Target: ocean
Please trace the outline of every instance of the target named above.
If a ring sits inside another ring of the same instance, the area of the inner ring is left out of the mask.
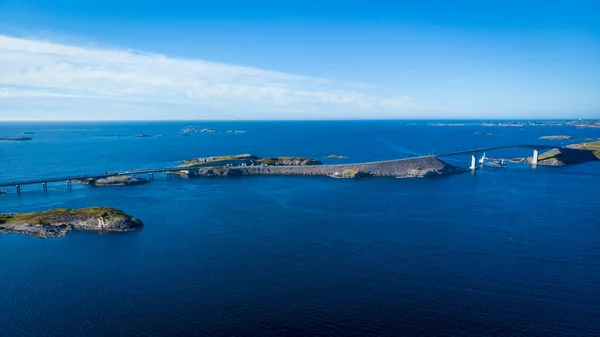
[[[101,188],[76,184],[69,190],[66,183],[49,183],[47,193],[39,185],[23,186],[19,196],[11,186],[0,197],[0,212],[38,211],[61,207],[111,206],[143,220],[144,229],[128,233],[72,232],[59,240],[0,233],[0,336],[50,335],[65,336],[156,335],[600,335],[600,161],[566,167],[535,167],[511,162],[506,169],[486,167],[476,172],[421,179],[376,178],[351,180],[322,177],[290,177],[170,178],[158,173],[150,184]],[[600,137],[600,129],[556,126],[487,127],[469,120],[458,126],[436,126],[427,121],[219,122],[184,121],[180,122],[0,122],[0,137],[18,136],[22,132],[33,132],[31,141],[0,141],[0,181],[27,179],[177,165],[184,158],[249,153],[262,157],[305,155],[331,164],[392,159],[507,144],[563,145]],[[531,156],[531,149],[509,149],[487,153],[488,157]],[[220,132],[179,136],[186,125],[216,129]],[[442,158],[452,165],[469,167],[469,156]],[[540,135],[573,135],[573,140],[539,140]],[[349,156],[345,159],[324,158],[332,154]],[[243,130],[247,133],[233,133],[226,130]],[[133,137],[144,133],[153,137]]]

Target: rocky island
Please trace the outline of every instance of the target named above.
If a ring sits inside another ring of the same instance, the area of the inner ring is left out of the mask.
[[[554,135],[552,136],[542,136],[538,138],[541,139],[558,140],[566,140],[573,139],[573,137],[572,136],[564,135]]]
[[[104,207],[88,207],[90,208],[72,209],[61,208],[49,210],[44,212],[28,213],[0,213],[0,233],[7,233],[33,235],[39,238],[51,238],[64,237],[70,230],[80,230],[102,232],[127,232],[142,227],[143,223],[139,219],[132,217],[117,209]]]
[[[87,184],[93,186],[115,186],[132,185],[136,185],[143,184],[148,182],[148,180],[140,177],[128,175],[123,175],[119,176],[111,176],[100,178],[96,178],[78,179],[73,181],[83,184]]]
[[[553,149],[539,155],[538,160],[538,165],[557,166],[580,164],[588,162],[600,160],[600,141],[595,142],[581,143],[568,145],[564,147]],[[514,158],[509,160],[513,162],[518,162],[531,164],[532,160],[532,157],[527,157],[523,158]]]
[[[251,154],[241,154],[237,155],[217,156],[196,158],[181,160],[185,163],[182,167],[207,166],[208,163],[212,166],[224,165],[231,166],[249,166],[272,165],[276,166],[287,165],[322,165],[321,161],[310,158],[298,157],[277,157],[261,158]]]
[[[337,155],[331,154],[333,155],[326,155],[325,158],[336,159],[345,159],[349,157],[347,156],[341,155]]]
[[[217,132],[217,130],[208,128],[203,128],[196,126],[188,126],[182,129],[183,134],[184,133],[213,133]]]

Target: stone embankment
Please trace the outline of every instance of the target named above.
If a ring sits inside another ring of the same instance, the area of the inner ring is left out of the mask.
[[[434,176],[462,172],[466,170],[446,164],[435,156],[422,157],[366,163],[331,165],[301,165],[279,166],[275,165],[259,166],[250,166],[198,168],[190,168],[182,170],[181,174],[189,176],[221,176],[282,175],[305,176],[328,176],[336,178],[357,178],[370,176],[377,177],[396,177],[401,178]]]

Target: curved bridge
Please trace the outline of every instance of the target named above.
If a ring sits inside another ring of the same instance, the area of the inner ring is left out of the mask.
[[[185,168],[177,167],[141,169],[111,172],[106,172],[102,174],[91,174],[50,178],[26,180],[9,182],[0,182],[0,187],[15,186],[17,193],[20,193],[20,186],[31,184],[42,184],[43,189],[47,191],[47,183],[54,182],[66,181],[70,188],[72,180],[91,178],[102,178],[110,176],[123,175],[148,174],[150,179],[153,179],[155,173],[164,173],[169,177],[174,172],[185,170]],[[466,150],[436,154],[424,156],[391,160],[363,163],[328,165],[322,165],[326,167],[340,167],[363,165],[372,165],[379,166],[391,163],[400,163],[408,160],[434,158],[447,156],[460,155],[471,155],[472,160],[470,170],[476,170],[476,155],[480,153],[501,149],[514,148],[526,148],[533,149],[533,159],[532,164],[537,165],[539,150],[559,148],[555,146],[542,145],[522,144],[520,145],[514,145],[496,146]]]
[[[470,169],[475,171],[476,167],[476,155],[480,153],[496,150],[502,149],[515,148],[526,148],[533,149],[533,153],[532,164],[537,166],[539,154],[539,150],[548,150],[558,148],[560,147],[555,146],[544,145],[526,144],[522,144],[520,145],[514,145],[496,146],[467,150],[451,152],[444,153],[438,154],[434,154],[434,156],[439,157],[443,156],[464,155],[471,155],[471,164]]]

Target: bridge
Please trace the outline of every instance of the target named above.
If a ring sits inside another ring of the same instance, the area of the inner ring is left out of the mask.
[[[49,178],[25,180],[9,182],[0,182],[0,187],[4,187],[15,186],[18,194],[20,194],[22,185],[41,184],[44,191],[47,191],[47,183],[54,182],[67,182],[68,187],[70,188],[73,180],[97,179],[111,176],[128,175],[145,174],[149,174],[150,179],[153,179],[154,173],[164,173],[168,175],[172,172],[180,171],[183,169],[179,167],[171,167],[167,168],[140,169],[110,172],[106,172],[102,174],[90,174],[74,176],[69,176]]]
[[[15,186],[17,194],[21,194],[21,185],[41,184],[44,191],[47,191],[47,183],[54,182],[66,182],[70,189],[73,180],[98,179],[113,176],[128,175],[145,174],[149,175],[150,180],[154,178],[154,173],[163,173],[169,176],[173,172],[187,171],[187,167],[168,167],[164,168],[140,169],[110,172],[106,172],[101,174],[90,174],[58,177],[52,178],[36,179],[6,182],[0,182],[0,187],[4,187]],[[540,145],[534,145],[528,144],[526,145],[514,145],[496,146],[466,150],[442,153],[419,157],[400,159],[404,160],[422,158],[442,157],[458,155],[471,155],[471,163],[470,170],[476,170],[476,156],[481,153],[495,150],[511,148],[526,148],[533,149],[533,157],[532,164],[537,166],[539,150],[552,149],[557,148],[556,146]],[[320,165],[327,167],[332,167],[336,166],[343,167],[351,165],[357,166],[372,164],[377,164],[398,161],[394,160],[366,163],[328,165]]]
[[[542,145],[526,144],[521,144],[519,145],[513,145],[495,146],[475,149],[459,151],[443,153],[439,154],[434,154],[434,156],[438,157],[460,155],[471,155],[471,164],[470,169],[475,171],[476,167],[476,156],[479,154],[495,150],[513,148],[524,148],[533,149],[532,165],[537,165],[538,161],[539,154],[539,150],[547,150],[559,148],[555,146]]]

